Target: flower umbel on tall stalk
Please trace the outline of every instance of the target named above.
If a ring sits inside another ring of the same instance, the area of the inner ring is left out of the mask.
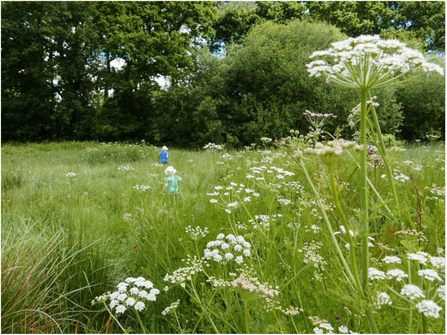
[[[367,35],[332,43],[328,50],[314,52],[309,58],[316,59],[307,65],[310,76],[318,77],[322,75],[326,77],[328,83],[332,82],[345,87],[361,90],[360,123],[360,143],[363,147],[360,153],[360,190],[362,243],[362,286],[365,294],[369,297],[368,288],[369,248],[368,244],[369,224],[367,168],[367,146],[366,139],[367,115],[368,111],[367,102],[371,97],[371,90],[390,85],[404,75],[414,73],[416,69],[421,69],[427,72],[435,72],[444,76],[444,71],[439,65],[427,62],[421,52],[409,48],[403,43],[397,40],[383,40],[377,35],[371,36]],[[385,148],[375,109],[372,105],[369,109],[372,115],[379,143],[379,150],[387,167],[387,171],[397,208],[399,207],[391,169],[387,162]],[[377,329],[371,311],[367,309],[366,312],[372,331],[376,333]],[[372,133],[375,129],[370,129]]]

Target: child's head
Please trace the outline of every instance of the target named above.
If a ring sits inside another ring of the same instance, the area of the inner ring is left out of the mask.
[[[168,151],[168,147],[164,146],[162,148],[163,151]]]
[[[177,172],[173,166],[170,166],[166,168],[165,173],[165,174],[169,176],[173,175]]]

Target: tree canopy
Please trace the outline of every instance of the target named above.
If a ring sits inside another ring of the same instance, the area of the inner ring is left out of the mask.
[[[282,137],[292,128],[307,131],[302,113],[307,109],[320,112],[332,112],[340,115],[330,126],[332,130],[345,125],[347,115],[358,99],[352,92],[328,85],[322,80],[308,77],[305,66],[312,51],[323,49],[331,42],[363,34],[380,34],[387,39],[397,37],[417,48],[435,51],[443,50],[445,42],[445,5],[443,1],[427,2],[344,2],[295,1],[273,2],[191,2],[187,1],[111,2],[2,2],[2,141],[81,140],[144,140],[156,144],[162,143],[187,147],[197,147],[208,141],[225,142],[237,146],[248,145],[263,136]],[[407,139],[421,137],[428,131],[442,133],[445,108],[437,98],[445,95],[445,85],[438,76],[422,77],[401,87],[377,93],[381,101],[381,112],[385,131]],[[431,102],[423,98],[428,94],[436,96]],[[424,113],[435,115],[430,121]]]

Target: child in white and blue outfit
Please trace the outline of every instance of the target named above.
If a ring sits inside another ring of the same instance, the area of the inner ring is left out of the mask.
[[[168,162],[168,148],[165,146],[162,147],[162,152],[160,152],[160,162],[163,164],[167,164]]]
[[[164,186],[169,194],[178,194],[179,190],[178,189],[178,182],[182,180],[182,178],[174,174],[177,172],[173,166],[168,166],[170,167],[166,168],[165,173],[167,176],[164,180]]]

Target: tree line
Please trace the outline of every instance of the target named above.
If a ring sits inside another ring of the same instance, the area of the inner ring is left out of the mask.
[[[351,135],[354,131],[347,126],[346,118],[359,101],[356,92],[328,85],[320,78],[310,78],[305,68],[313,51],[326,49],[332,42],[365,34],[379,34],[385,38],[399,38],[412,47],[426,52],[432,60],[444,65],[445,31],[445,2],[393,2],[389,1],[349,2],[207,2],[26,2],[2,2],[1,22],[2,32],[2,141],[89,140],[109,141],[144,140],[150,143],[195,148],[209,142],[224,143],[238,147],[256,142],[263,136],[275,138],[286,136],[291,128],[305,133],[309,129],[302,112],[333,113],[339,116],[329,124],[329,130]],[[444,77],[421,75],[390,89],[375,92],[384,132],[407,140],[424,139],[427,134],[445,135]]]

